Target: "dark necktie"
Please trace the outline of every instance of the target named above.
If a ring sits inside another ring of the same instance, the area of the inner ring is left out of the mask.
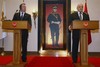
[[[24,14],[23,16],[23,12],[22,11],[21,20],[23,20]]]
[[[82,15],[81,17],[82,12],[79,13],[80,20],[82,20]]]

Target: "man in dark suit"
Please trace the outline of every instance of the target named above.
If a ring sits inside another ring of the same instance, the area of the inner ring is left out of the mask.
[[[84,21],[85,20],[89,20],[89,15],[83,12],[83,4],[78,4],[77,8],[77,12],[72,13],[70,16],[70,21],[69,30],[73,29],[71,27],[71,23],[75,20],[79,20]],[[73,63],[77,63],[78,53],[78,46],[80,38],[80,30],[73,30],[72,33],[72,38],[73,42],[72,47],[72,55]]]
[[[60,46],[58,45],[59,37],[59,26],[61,22],[61,20],[60,16],[57,12],[57,6],[53,6],[53,12],[50,14],[49,15],[47,19],[48,23],[49,21],[49,26],[51,31],[51,35],[52,41],[53,46]],[[55,35],[56,39],[54,37]]]
[[[16,12],[13,18],[13,20],[20,21],[18,20],[23,21],[28,21],[28,22],[31,28],[32,25],[31,20],[31,15],[27,14],[26,11],[26,7],[25,3],[23,3],[19,6],[20,10],[17,14]],[[26,62],[27,58],[27,49],[28,35],[28,30],[27,29],[23,29],[22,31],[21,29],[22,37],[22,61],[25,62]]]

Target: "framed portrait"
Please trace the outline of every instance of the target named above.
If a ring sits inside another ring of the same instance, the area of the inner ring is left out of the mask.
[[[68,42],[67,39],[68,41],[67,37],[68,39],[67,34],[68,20],[68,13],[70,10],[68,12],[68,0],[41,0],[41,5],[42,7],[40,8],[41,14],[40,12],[41,17],[39,18],[41,18],[41,22],[40,24],[41,30],[40,28],[41,34],[40,33],[41,37],[41,44],[44,50],[48,50],[52,49],[57,50],[66,50]]]

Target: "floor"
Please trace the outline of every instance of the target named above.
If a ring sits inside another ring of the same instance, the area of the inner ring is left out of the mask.
[[[71,56],[71,53],[68,53],[67,50],[41,50],[43,51],[35,52],[30,52],[26,53],[29,55],[40,56],[54,56],[59,57],[57,56],[62,57]],[[100,57],[100,52],[89,52],[88,55],[91,56]],[[14,54],[12,53],[14,52],[7,52],[9,51],[5,52],[2,52],[4,51],[0,50],[0,55],[4,55],[5,56]],[[80,53],[79,54],[80,56]]]

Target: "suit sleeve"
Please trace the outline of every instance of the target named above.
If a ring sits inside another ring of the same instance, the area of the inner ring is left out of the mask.
[[[60,22],[62,21],[60,15],[58,13],[58,18]]]
[[[87,15],[88,20],[90,20],[90,18],[88,14]]]
[[[30,25],[31,26],[32,26],[31,15],[29,15],[28,20],[28,21]]]
[[[71,24],[73,20],[72,14],[70,14],[69,17],[68,25],[72,25]]]
[[[50,14],[47,19],[48,22],[51,23],[52,18],[51,14]]]
[[[86,20],[90,20],[89,15],[90,14],[84,13],[84,19]]]
[[[16,20],[17,16],[16,18],[16,13],[15,13],[12,20]]]

